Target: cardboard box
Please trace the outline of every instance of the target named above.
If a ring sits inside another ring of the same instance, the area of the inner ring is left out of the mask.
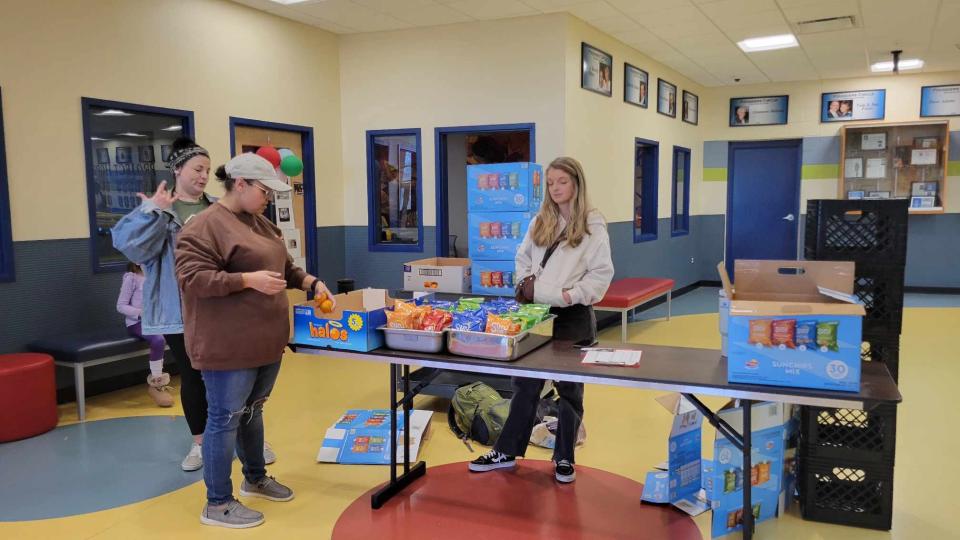
[[[693,516],[707,510],[707,506],[697,498],[701,488],[701,458],[702,414],[687,400],[681,394],[669,394],[656,398],[658,402],[674,416],[668,442],[668,458],[666,476],[662,473],[648,473],[641,499],[650,502],[668,502]],[[664,480],[667,486],[664,490]]]
[[[737,260],[735,264],[736,290],[732,286],[723,263],[717,265],[730,305],[728,324],[728,381],[741,383],[849,391],[858,391],[860,386],[860,360],[864,308],[853,295],[854,262]]]
[[[515,283],[519,278],[514,275],[515,263],[513,259],[502,261],[473,261],[472,270],[472,293],[485,295],[514,296],[515,292]]]
[[[347,464],[390,464],[390,410],[348,410],[337,422],[327,430],[317,457],[317,462],[325,462]],[[411,429],[410,434],[410,461],[416,461],[423,436],[429,426],[432,411],[412,410],[409,415]],[[406,426],[404,414],[400,411],[397,415],[398,426],[396,455],[398,463],[404,460],[403,434]]]
[[[336,309],[331,313],[323,313],[310,302],[294,305],[294,343],[357,351],[368,351],[381,347],[384,343],[384,334],[376,329],[386,323],[385,309],[393,306],[396,300],[388,296],[387,290],[377,289],[363,289],[344,294],[335,295]]]
[[[403,267],[403,276],[404,290],[417,291],[458,293],[469,293],[471,285],[471,260],[466,258],[446,258],[434,257],[405,263]]]
[[[789,410],[781,403],[754,403],[751,413],[752,434],[751,471],[743,471],[743,453],[722,435],[717,433],[714,448],[714,458],[710,465],[712,480],[704,485],[713,510],[712,534],[714,538],[742,530],[743,500],[743,483],[750,481],[752,486],[751,499],[754,516],[756,523],[773,518],[782,513],[785,466],[785,442],[787,438],[787,427],[791,418]],[[717,415],[739,433],[743,433],[743,411],[741,407],[734,408],[730,404]]]
[[[469,255],[472,260],[513,260],[520,245],[526,233],[533,214],[528,212],[471,212],[468,217],[468,233]]]
[[[467,167],[467,191],[469,211],[537,211],[542,201],[545,190],[545,180],[541,165],[523,162],[494,164],[471,165]]]

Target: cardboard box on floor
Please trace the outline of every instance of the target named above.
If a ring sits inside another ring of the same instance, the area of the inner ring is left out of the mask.
[[[469,293],[471,285],[471,260],[467,258],[453,258],[433,257],[404,263],[403,270],[404,289],[410,291],[442,292],[453,293]]]
[[[791,498],[794,482],[793,463],[786,460],[786,448],[797,427],[793,417],[793,407],[781,403],[765,402],[752,405],[751,430],[751,471],[743,471],[743,453],[722,435],[717,432],[714,447],[713,461],[704,460],[704,490],[713,512],[711,533],[714,538],[742,530],[743,502],[743,483],[750,481],[752,486],[751,501],[755,520],[759,522],[776,517],[784,512]],[[730,402],[717,415],[739,433],[743,433],[743,409]]]
[[[294,306],[294,343],[358,351],[368,351],[384,345],[384,334],[376,329],[386,323],[385,308],[392,308],[396,300],[390,297],[387,291],[382,289],[362,289],[347,293],[335,295],[336,309],[330,313],[324,313],[311,302],[302,303]]]
[[[854,263],[825,261],[786,261],[738,260],[734,262],[736,290],[732,285],[722,262],[717,266],[730,306],[728,325],[728,381],[741,383],[852,391],[859,391],[863,307],[853,295]]]
[[[674,416],[668,442],[668,464],[666,473],[655,471],[647,474],[641,500],[656,503],[669,503],[695,517],[709,508],[697,497],[701,487],[701,443],[703,415],[682,395],[674,393],[661,396],[655,399]]]

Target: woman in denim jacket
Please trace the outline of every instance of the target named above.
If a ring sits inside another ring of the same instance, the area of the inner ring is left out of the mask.
[[[112,229],[113,245],[131,261],[140,265],[144,271],[142,331],[145,335],[162,334],[174,355],[181,375],[181,399],[185,416],[194,440],[189,452],[180,465],[186,472],[202,468],[202,441],[207,419],[206,391],[200,372],[192,367],[184,343],[180,293],[176,279],[174,250],[177,236],[186,221],[212,204],[216,200],[204,192],[210,172],[209,152],[189,138],[184,137],[174,141],[167,164],[175,176],[175,184],[172,190],[168,190],[165,181],[160,183],[155,194],[150,197],[140,194],[142,204],[122,218]],[[271,463],[275,458],[271,452],[265,450],[265,459]]]

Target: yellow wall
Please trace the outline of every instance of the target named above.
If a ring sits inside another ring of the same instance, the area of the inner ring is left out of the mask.
[[[589,183],[591,201],[605,216],[609,222],[633,220],[634,145],[636,137],[658,141],[660,146],[658,198],[658,218],[668,218],[671,213],[671,199],[672,153],[674,144],[691,150],[691,212],[694,208],[697,195],[694,189],[702,173],[702,116],[698,127],[680,120],[680,106],[683,89],[699,95],[702,111],[705,92],[704,88],[575,17],[567,16],[565,117],[566,121],[565,152],[581,161]],[[581,88],[581,42],[585,42],[613,56],[613,94],[610,98]],[[648,109],[639,108],[623,101],[623,81],[624,61],[649,72]],[[656,113],[656,89],[658,76],[677,86],[677,119]]]
[[[345,35],[340,38],[341,99],[345,225],[367,225],[365,131],[380,129],[418,128],[422,130],[423,219],[426,226],[435,225],[435,156],[434,131],[437,127],[535,122],[537,160],[541,162],[562,152],[564,145],[564,31],[567,15],[557,14],[495,21],[479,22],[378,33]]]
[[[40,2],[6,2],[0,21],[0,85],[2,89],[13,233],[15,241],[89,237],[80,101],[81,96],[195,111],[197,141],[209,149],[215,165],[229,158],[228,116],[307,125],[314,128],[318,186],[337,200],[341,198],[339,113],[340,93],[337,36],[225,0],[153,0],[149,1],[47,0]],[[319,226],[342,223],[340,204],[324,204],[317,213]]]
[[[711,88],[706,99],[701,97],[701,122],[704,140],[747,140],[796,138],[818,136],[839,136],[840,124],[820,123],[820,101],[822,92],[830,92],[875,89],[886,89],[886,104],[885,119],[877,122],[850,122],[854,124],[945,120],[941,118],[923,118],[919,116],[921,86],[960,83],[960,71],[943,73],[886,75],[853,79],[841,79]],[[789,95],[789,116],[787,125],[740,128],[729,128],[729,99],[735,97],[779,95]],[[727,182],[707,181],[692,184],[699,196],[692,199],[698,203],[694,214],[725,214]],[[807,198],[837,198],[837,178],[803,180],[801,188],[801,208],[805,208]],[[960,212],[960,178],[954,176],[947,179],[946,211],[952,213]],[[950,130],[960,130],[960,117],[949,118]]]

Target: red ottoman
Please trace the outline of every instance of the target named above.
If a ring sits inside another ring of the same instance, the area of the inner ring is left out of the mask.
[[[0,354],[0,442],[7,442],[31,437],[48,431],[57,426],[58,418],[53,357],[37,353]]]

